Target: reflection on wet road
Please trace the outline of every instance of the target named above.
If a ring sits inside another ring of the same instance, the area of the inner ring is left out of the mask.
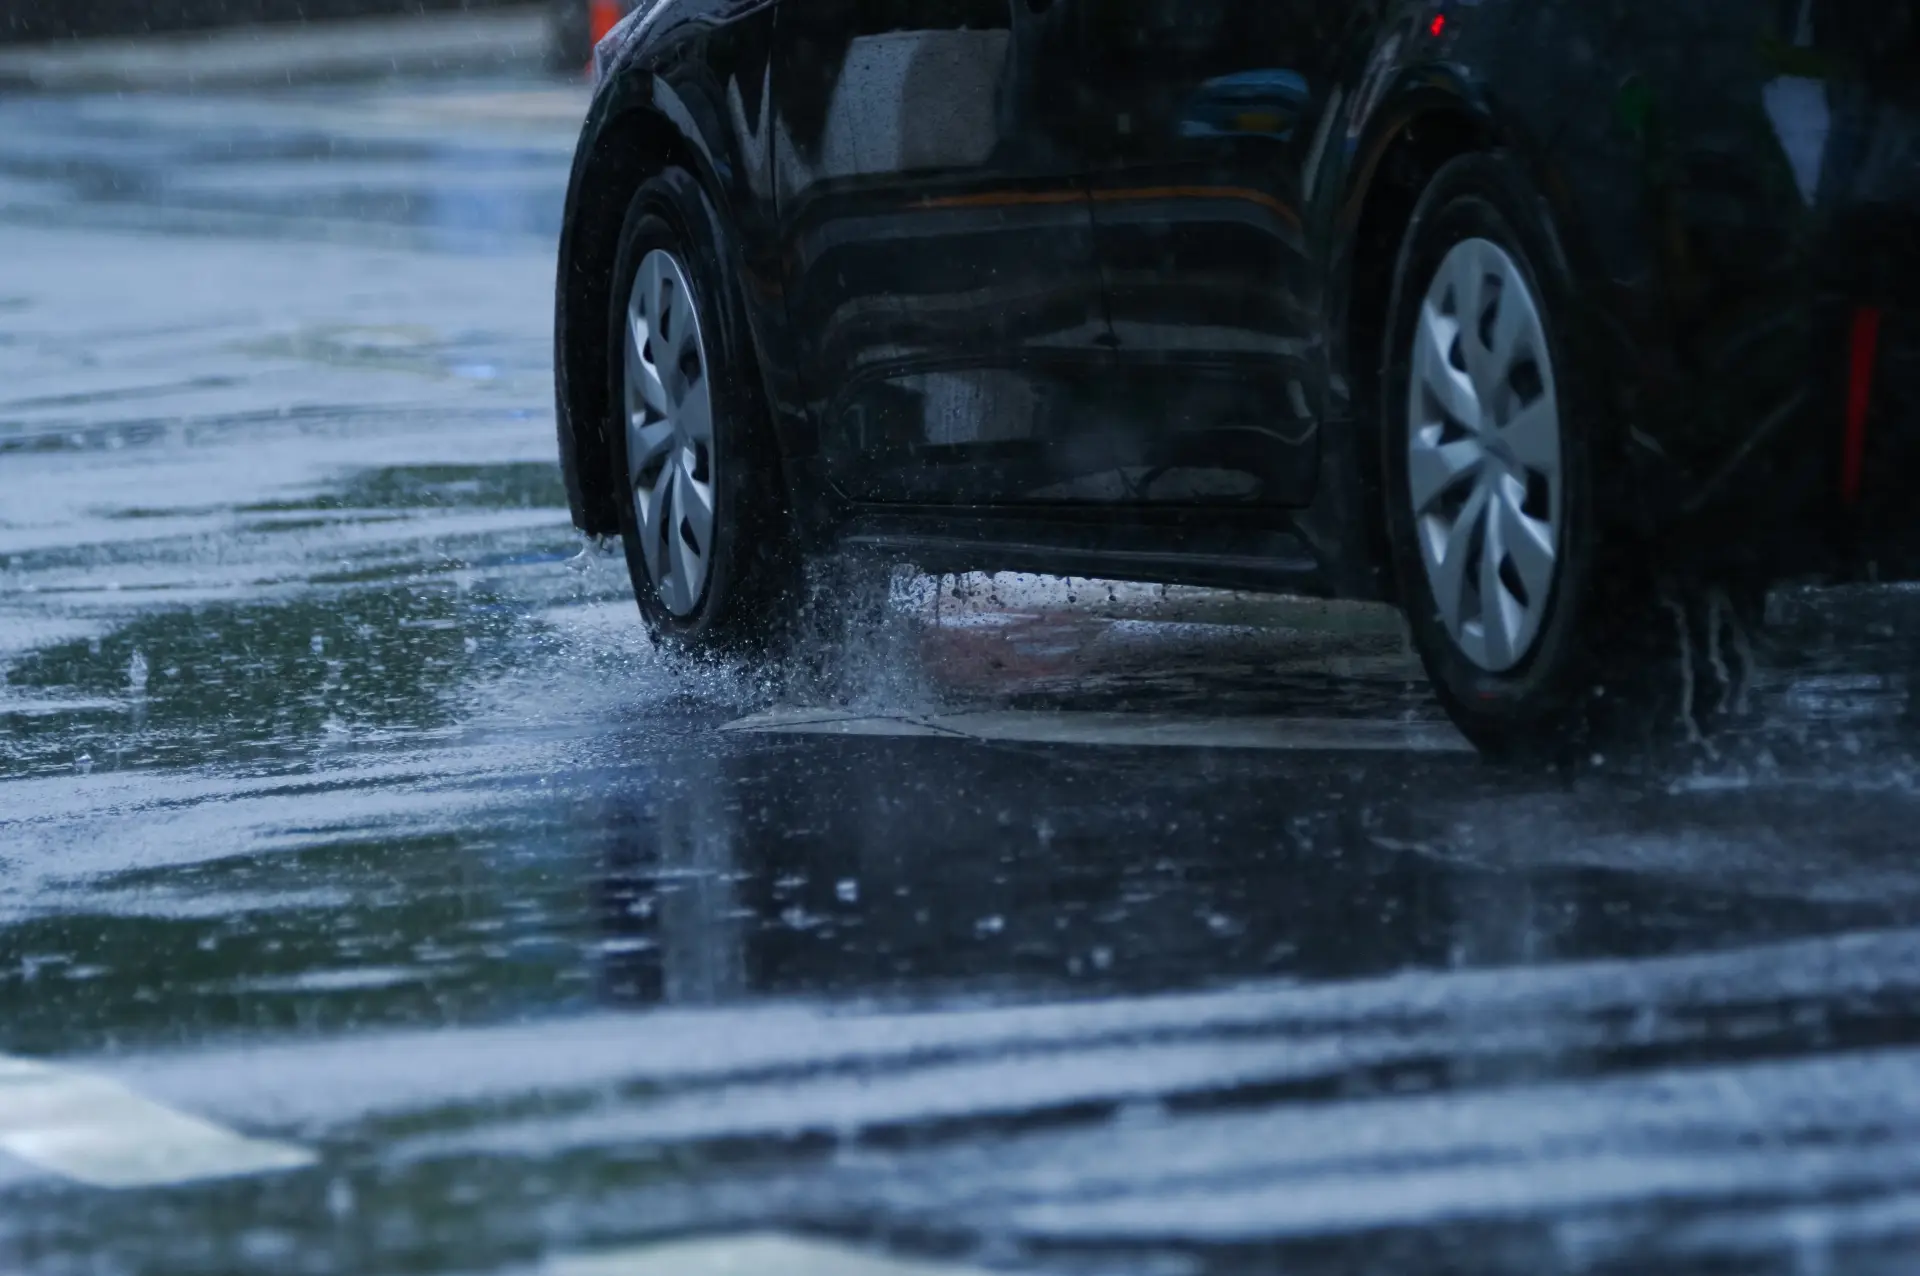
[[[1920,595],[1875,589],[1777,596],[1762,725],[1682,764],[1547,777],[1491,770],[1457,747],[1408,663],[1396,621],[1368,608],[1079,582],[897,578],[888,621],[790,668],[720,669],[663,661],[642,638],[617,558],[579,550],[554,473],[545,302],[566,130],[547,87],[315,93],[248,104],[245,146],[214,132],[231,104],[145,102],[136,132],[118,102],[0,101],[0,904],[0,1268],[39,1271],[697,1271],[713,1252],[648,1244],[749,1232],[781,1271],[857,1271],[841,1243],[943,1269],[1071,1272],[1907,1270],[1920,1246],[1920,796],[1907,663]],[[479,159],[366,170],[368,146],[412,147],[413,128],[455,138]],[[450,224],[393,210],[459,207]]]

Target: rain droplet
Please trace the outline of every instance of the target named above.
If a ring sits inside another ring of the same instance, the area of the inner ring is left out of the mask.
[[[784,909],[781,914],[781,921],[790,928],[797,931],[806,931],[814,929],[821,925],[823,919],[809,913],[802,907],[796,905]]]
[[[149,668],[147,660],[141,651],[135,650],[130,659],[127,670],[128,687],[136,694],[143,693],[146,689],[149,677]]]

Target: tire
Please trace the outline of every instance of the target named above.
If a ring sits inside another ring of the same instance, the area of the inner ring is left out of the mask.
[[[1546,207],[1510,158],[1497,153],[1462,156],[1442,167],[1418,201],[1397,260],[1383,355],[1383,493],[1392,565],[1411,636],[1441,703],[1465,736],[1487,756],[1558,763],[1626,743],[1699,738],[1712,717],[1743,700],[1746,642],[1721,642],[1729,615],[1738,627],[1750,609],[1723,606],[1727,594],[1685,574],[1656,577],[1653,552],[1628,531],[1604,521],[1595,493],[1611,490],[1613,448],[1593,359]]]
[[[724,223],[692,174],[671,167],[639,187],[628,209],[621,236],[609,322],[610,448],[625,557],[642,619],[657,643],[691,653],[755,654],[771,650],[785,636],[800,598],[800,564],[778,451],[741,303],[729,266],[734,260]]]

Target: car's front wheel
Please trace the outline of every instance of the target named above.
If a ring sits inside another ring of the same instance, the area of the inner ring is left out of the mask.
[[[625,554],[639,610],[656,640],[687,649],[735,652],[765,648],[780,637],[796,603],[799,571],[779,459],[738,296],[724,265],[730,260],[723,222],[691,173],[672,167],[642,185],[629,206],[617,260],[609,336],[611,395],[617,417],[611,439]]]
[[[1384,353],[1382,474],[1397,588],[1414,642],[1440,699],[1464,735],[1490,755],[1555,758],[1590,744],[1602,748],[1623,733],[1697,732],[1708,712],[1733,705],[1745,649],[1737,640],[1752,610],[1711,606],[1704,584],[1681,573],[1659,573],[1646,548],[1603,518],[1595,499],[1609,455],[1605,399],[1584,356],[1575,308],[1541,201],[1510,159],[1481,153],[1453,160],[1435,176],[1417,206],[1398,258]]]

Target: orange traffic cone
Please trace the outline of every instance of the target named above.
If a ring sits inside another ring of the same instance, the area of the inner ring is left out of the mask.
[[[619,0],[589,0],[589,31],[591,44],[596,47],[623,17],[623,7]],[[591,74],[593,61],[590,55],[587,71]]]

